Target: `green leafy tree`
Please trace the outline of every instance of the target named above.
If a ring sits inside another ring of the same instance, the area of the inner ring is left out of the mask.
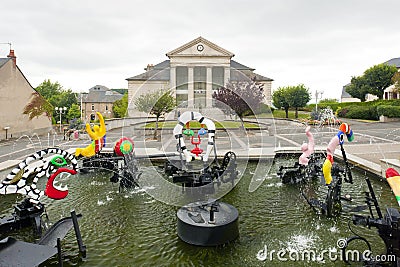
[[[32,95],[30,102],[24,107],[23,114],[28,115],[30,120],[43,114],[44,114],[50,119],[51,119],[53,111],[53,106],[42,96],[37,92],[33,92]]]
[[[128,93],[125,93],[121,99],[115,101],[112,108],[114,115],[114,117],[118,118],[122,118],[126,116],[128,105]]]
[[[285,110],[286,118],[288,118],[288,111],[290,106],[286,98],[287,92],[287,87],[279,87],[273,92],[272,96],[273,104],[276,108]]]
[[[80,118],[81,115],[80,106],[76,104],[72,104],[67,113],[67,118],[70,120],[77,118]]]
[[[159,90],[155,92],[142,95],[135,99],[134,103],[136,107],[139,111],[147,113],[156,116],[156,121],[154,133],[154,139],[157,139],[158,131],[159,118],[167,113],[172,111],[176,105],[175,98],[171,94],[171,90]]]
[[[363,102],[365,101],[365,95],[368,93],[378,96],[380,100],[383,98],[383,94],[385,89],[394,83],[392,79],[395,73],[397,73],[397,69],[395,66],[384,64],[378,64],[366,70],[362,76],[357,77],[353,77],[350,84],[346,87],[346,91],[352,96],[358,98]]]
[[[285,96],[286,100],[290,107],[295,108],[295,118],[298,118],[298,108],[305,107],[310,100],[311,98],[310,93],[308,88],[306,88],[304,84],[300,84],[296,86],[288,86],[286,90],[286,94]]]
[[[383,98],[383,94],[385,89],[391,85],[393,84],[392,79],[393,75],[397,72],[397,68],[396,67],[392,65],[383,64],[379,64],[367,69],[364,73],[364,77],[366,81],[366,83],[369,88],[369,93],[376,95],[381,99]]]
[[[369,88],[364,77],[362,76],[358,76],[360,77],[352,77],[351,82],[349,85],[347,85],[345,89],[347,93],[349,93],[352,97],[360,99],[363,103],[366,99],[366,95],[369,91]]]
[[[249,81],[248,80],[244,81],[231,81],[227,83],[225,87],[221,87],[213,94],[213,98],[217,100],[216,105],[219,108],[226,114],[231,115],[232,111],[233,110],[241,120],[242,127],[244,130],[243,116],[250,114],[254,114],[259,111],[264,98],[263,91],[263,86],[253,80]]]
[[[54,96],[59,94],[63,91],[63,87],[57,82],[53,83],[48,79],[44,81],[37,87],[36,86],[36,91],[40,93],[44,98],[48,100],[52,98]]]
[[[40,84],[35,90],[40,93],[53,107],[67,107],[67,110],[71,108],[72,104],[77,104],[77,94],[70,89],[64,89],[58,82],[52,83],[50,80],[46,80]],[[62,119],[67,118],[67,114],[62,114]],[[52,112],[53,116],[58,116],[58,114]],[[59,120],[59,118],[55,118],[55,121]]]

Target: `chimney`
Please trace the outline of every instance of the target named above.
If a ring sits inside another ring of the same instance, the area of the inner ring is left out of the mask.
[[[16,67],[16,57],[14,53],[14,50],[12,49],[10,49],[9,55],[7,57],[12,59],[14,63],[14,67]]]
[[[154,68],[153,64],[148,64],[146,68],[144,70],[148,71],[154,69]]]

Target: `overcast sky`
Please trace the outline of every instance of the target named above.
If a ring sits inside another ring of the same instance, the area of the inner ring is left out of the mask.
[[[0,43],[11,42],[17,57],[17,63],[34,88],[46,79],[57,81],[64,87],[78,92],[86,91],[97,83],[112,88],[127,88],[126,78],[142,73],[145,66],[150,63],[155,64],[167,59],[166,53],[200,36],[235,54],[234,60],[256,69],[256,73],[274,79],[272,88],[303,83],[313,92],[324,91],[323,98],[339,98],[342,87],[350,81],[351,77],[360,75],[369,67],[400,56],[400,31],[398,25],[400,0],[329,0],[221,1],[213,0],[191,1],[187,0],[171,1],[166,0],[96,1],[13,0],[1,2]],[[6,57],[9,51],[8,45],[1,44],[0,57]]]

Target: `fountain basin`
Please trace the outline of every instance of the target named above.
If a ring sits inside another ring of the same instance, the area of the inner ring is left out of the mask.
[[[177,213],[177,221],[178,219],[177,230],[178,236],[185,242],[193,245],[206,246],[213,246],[225,244],[236,239],[239,235],[239,229],[238,216],[239,214],[236,208],[229,204],[222,202],[214,204],[209,204],[206,202],[201,203],[191,203],[179,209]],[[216,208],[216,212],[212,210]]]

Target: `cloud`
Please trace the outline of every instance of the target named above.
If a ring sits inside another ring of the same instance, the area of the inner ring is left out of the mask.
[[[140,74],[148,63],[156,64],[168,58],[164,54],[183,44],[201,36],[234,53],[236,61],[257,69],[257,73],[274,79],[273,87],[303,83],[312,90],[326,90],[326,97],[339,97],[343,85],[349,82],[351,76],[360,75],[367,68],[399,56],[397,48],[400,38],[396,23],[397,12],[400,8],[400,2],[392,0],[376,1],[369,0],[333,1],[307,0],[257,1],[219,1],[205,0],[198,2],[180,0],[164,1],[93,1],[58,1],[44,0],[30,1],[14,0],[2,4],[2,21],[7,23],[0,24],[1,42],[12,42],[18,58],[18,64],[35,87],[45,79],[58,80],[63,86],[77,91],[86,90],[96,84],[103,84],[111,88],[128,87],[125,78]],[[6,56],[9,48],[0,44],[0,56]]]

